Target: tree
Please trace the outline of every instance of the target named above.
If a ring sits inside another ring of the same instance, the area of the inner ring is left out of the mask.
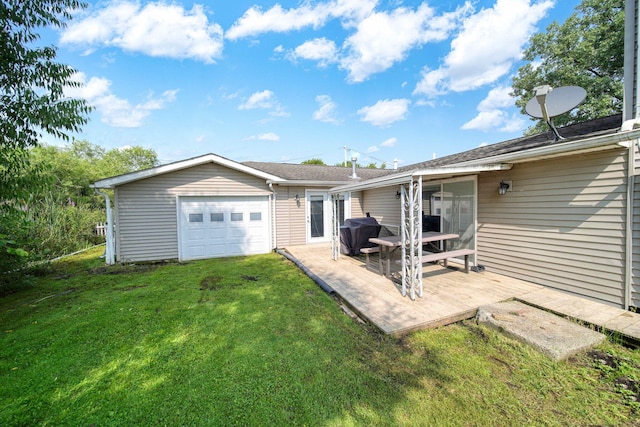
[[[24,204],[22,210],[29,223],[29,228],[16,232],[18,240],[24,242],[23,247],[30,251],[30,259],[45,259],[79,250],[104,241],[104,238],[95,235],[94,230],[96,223],[104,221],[105,215],[104,198],[96,193],[89,185],[99,179],[156,166],[158,163],[155,151],[137,146],[118,149],[106,150],[102,147],[88,142],[77,140],[65,147],[47,146],[39,146],[30,150],[30,170],[25,174],[34,174],[36,170],[40,176],[38,188],[33,190],[31,199]]]
[[[65,20],[71,19],[70,11],[87,6],[76,0],[42,0],[37,2],[20,0],[3,0],[0,4],[0,22],[3,29],[0,35],[0,43],[2,59],[0,63],[0,136],[3,148],[26,148],[37,145],[42,131],[62,139],[69,139],[68,132],[77,132],[86,122],[90,108],[84,100],[70,99],[64,96],[64,89],[68,87],[77,87],[81,84],[72,78],[77,71],[69,66],[55,62],[56,48],[52,46],[38,47],[34,45],[41,37],[34,31],[40,27],[65,27]]]
[[[587,92],[587,97],[584,103],[570,112],[554,118],[554,124],[559,126],[576,123],[617,113],[622,112],[623,91],[622,84],[624,56],[624,0],[583,0],[574,13],[562,24],[555,22],[548,26],[546,32],[535,34],[530,41],[530,46],[524,51],[524,60],[530,61],[520,68],[517,75],[513,79],[513,91],[511,95],[518,98],[516,104],[525,114],[524,106],[535,94],[534,87],[546,84],[554,87],[574,85],[583,87]],[[541,120],[527,132],[532,133],[549,130],[547,125]]]
[[[38,1],[4,0],[0,3],[0,77],[0,272],[12,268],[16,261],[16,255],[24,255],[19,242],[15,240],[15,230],[21,228],[24,206],[32,195],[32,191],[38,187],[39,174],[32,169],[27,175],[29,154],[28,149],[37,146],[43,132],[67,140],[70,132],[77,132],[87,121],[90,108],[85,101],[67,98],[64,94],[65,87],[76,87],[80,84],[73,80],[75,70],[69,66],[56,62],[56,48],[51,46],[42,47],[35,45],[40,37],[36,31],[40,28],[51,27],[60,28],[65,26],[65,21],[71,18],[71,11],[86,7],[84,3],[74,0],[42,0]]]
[[[301,164],[318,165],[325,165],[324,161],[318,158],[314,158],[312,159],[306,160],[302,162],[301,163]]]
[[[152,149],[146,149],[140,146],[133,146],[110,150],[105,153],[97,164],[98,175],[95,180],[99,179],[123,174],[140,170],[147,169],[157,166],[159,163],[156,152]]]

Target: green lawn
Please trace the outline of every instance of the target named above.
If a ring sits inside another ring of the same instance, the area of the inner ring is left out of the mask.
[[[333,426],[368,425],[625,425],[640,423],[638,403],[634,401],[640,363],[639,352],[609,342],[594,352],[608,360],[606,365],[585,354],[563,363],[553,362],[520,344],[470,321],[430,331],[418,332],[401,339],[386,336],[346,316],[332,297],[328,296],[290,262],[277,254],[196,262],[104,267],[96,250],[55,264],[34,278],[31,287],[0,297],[0,425],[100,426],[167,425],[323,425]],[[619,378],[626,378],[631,389],[623,389]]]

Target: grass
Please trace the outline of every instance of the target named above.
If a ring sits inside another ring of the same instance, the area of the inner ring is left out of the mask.
[[[504,336],[469,321],[439,329],[415,333],[400,339],[387,336],[346,316],[337,303],[284,258],[275,254],[194,262],[104,267],[95,250],[54,264],[34,278],[30,287],[0,298],[0,425],[74,426],[79,425],[313,425],[334,426],[379,425],[626,425],[640,422],[632,391],[640,364],[639,352],[609,342],[567,362],[557,363]],[[621,390],[620,377],[628,378],[631,389]]]

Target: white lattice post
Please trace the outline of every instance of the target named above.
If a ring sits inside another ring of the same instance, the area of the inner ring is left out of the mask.
[[[340,255],[340,240],[338,214],[338,207],[340,195],[338,194],[331,194],[332,210],[332,249],[332,260],[338,260]]]
[[[415,268],[414,273],[414,286],[417,290],[418,295],[421,299],[423,295],[422,270],[422,264],[421,260],[422,252],[422,213],[423,209],[422,202],[422,176],[419,176],[417,181],[413,181],[414,200],[413,213],[413,219],[414,229],[412,245],[414,249],[414,255],[413,259]]]
[[[417,290],[418,296],[422,297],[422,266],[420,258],[421,254],[421,241],[422,183],[420,176],[417,180],[413,180],[401,186],[401,201],[402,207],[401,211],[402,265],[402,295],[405,297],[408,289],[411,299],[415,300]]]

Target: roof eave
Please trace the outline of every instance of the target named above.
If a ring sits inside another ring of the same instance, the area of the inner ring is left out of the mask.
[[[409,182],[415,177],[420,176],[432,179],[440,179],[457,176],[474,175],[478,173],[511,169],[513,165],[501,163],[502,164],[489,164],[466,166],[460,166],[444,167],[429,169],[419,169],[395,174],[369,180],[356,184],[348,184],[330,189],[330,193],[337,193],[353,191],[360,191],[375,188],[391,186],[403,184]]]
[[[294,186],[317,187],[332,187],[344,185],[348,183],[348,180],[340,181],[331,181],[309,180],[281,180],[277,181],[273,181],[267,182],[284,186]]]
[[[454,164],[453,166],[470,166],[491,163],[519,163],[573,155],[619,148],[628,148],[633,140],[640,138],[640,130],[633,130],[631,131],[620,132],[567,142],[559,142],[551,145],[489,157]]]
[[[100,180],[93,183],[90,187],[95,188],[112,189],[117,186],[160,175],[185,169],[196,166],[209,163],[214,163],[273,182],[280,182],[284,179],[261,171],[230,160],[213,154],[205,155],[144,170],[121,175]]]

